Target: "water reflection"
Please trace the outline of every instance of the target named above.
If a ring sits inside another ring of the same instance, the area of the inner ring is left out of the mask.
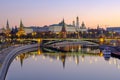
[[[39,80],[62,80],[69,80],[74,79],[78,80],[82,79],[86,80],[90,79],[95,80],[99,78],[102,80],[112,80],[114,79],[110,77],[108,78],[109,75],[103,76],[106,74],[111,73],[116,80],[115,75],[117,75],[117,80],[119,77],[118,75],[120,72],[116,71],[116,67],[118,69],[120,69],[120,60],[116,58],[111,57],[111,55],[103,55],[103,54],[99,49],[95,49],[88,47],[90,48],[80,48],[82,49],[78,52],[68,52],[66,53],[62,52],[58,52],[54,53],[49,50],[48,51],[43,49],[38,48],[38,49],[39,50],[26,53],[21,53],[23,54],[18,55],[12,63],[9,70],[7,75],[6,80],[11,80],[9,79],[16,80],[16,76],[18,79],[19,80],[34,80],[32,79]],[[24,78],[26,77],[29,76],[31,78]],[[19,69],[19,67],[18,63],[21,65]],[[13,69],[16,72],[14,73],[13,74]],[[30,76],[27,74],[31,74],[32,72],[32,75]],[[22,75],[23,77],[19,77],[19,75]],[[99,72],[99,75],[96,75],[96,73],[98,74]],[[101,76],[101,77],[99,76],[100,74]],[[28,75],[25,76],[24,75]],[[90,51],[87,51],[88,50]],[[20,72],[17,72],[18,71]],[[16,73],[18,74],[15,74]],[[50,78],[47,78],[48,77]]]
[[[37,51],[36,51],[25,53],[23,53],[19,55],[15,58],[15,60],[20,61],[21,67],[24,65],[24,60],[31,58],[35,61],[37,61],[37,56],[41,56],[43,60],[48,59],[49,57],[49,62],[53,62],[54,60],[61,61],[63,66],[63,68],[65,68],[66,60],[66,58],[69,62],[73,62],[72,61],[77,65],[82,62],[83,63],[88,62],[89,64],[93,64],[99,62],[99,59],[97,58],[105,58],[103,59],[109,63],[107,64],[113,64],[117,65],[118,69],[120,66],[119,67],[120,64],[117,63],[118,59],[114,58],[111,58],[111,55],[103,55],[103,53],[101,52],[97,54],[82,53],[77,53],[79,52],[73,53],[42,53],[42,51],[39,47]]]

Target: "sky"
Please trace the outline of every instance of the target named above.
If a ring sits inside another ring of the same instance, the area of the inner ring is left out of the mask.
[[[80,21],[79,20],[80,24],[84,21],[84,22],[86,25],[86,27],[95,28],[99,25],[104,28],[108,27],[109,26],[120,26],[120,0],[0,0],[0,26],[1,28],[6,26],[7,19],[8,19],[10,26],[10,27],[14,27],[15,25],[19,26],[20,20],[22,20],[25,27],[26,26],[41,26],[55,24],[60,22],[64,18],[66,23],[68,24],[72,24],[73,20],[76,20],[77,15],[78,16]]]

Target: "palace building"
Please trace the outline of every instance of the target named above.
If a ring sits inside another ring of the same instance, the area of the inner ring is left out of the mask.
[[[63,25],[63,21],[59,22],[61,23],[50,25],[49,27],[49,31],[54,32],[52,33],[57,33],[61,32]],[[75,26],[74,28],[73,25],[68,25],[65,23],[64,22],[66,30],[68,33],[72,33],[76,32]]]
[[[87,29],[84,22],[82,22],[81,26],[79,25],[80,24],[79,22],[79,17],[76,17],[76,23],[75,22],[74,20],[72,25],[69,25],[65,23],[65,28],[66,28],[66,31],[67,33],[75,33],[75,32],[87,32]],[[57,24],[54,24],[49,26],[49,31],[54,32],[54,33],[58,33],[61,32],[62,29],[62,26],[63,26],[63,21],[61,21],[60,23]],[[75,24],[76,24],[76,25]]]

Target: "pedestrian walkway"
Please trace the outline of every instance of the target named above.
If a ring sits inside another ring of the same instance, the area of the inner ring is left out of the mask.
[[[15,48],[20,46],[22,45],[13,45],[15,46],[11,46],[2,50],[1,52],[0,50],[0,64],[1,66],[5,58],[8,54],[8,53],[14,49]]]
[[[0,72],[0,80],[4,80],[7,73],[7,71],[12,61],[15,57],[16,56],[21,53],[23,52],[27,52],[35,50],[39,49],[37,48],[41,46],[38,44],[29,44],[31,45],[26,45],[16,46],[8,47],[10,48],[6,49],[4,53],[1,53],[3,57],[3,59],[1,59],[2,67],[1,65]]]

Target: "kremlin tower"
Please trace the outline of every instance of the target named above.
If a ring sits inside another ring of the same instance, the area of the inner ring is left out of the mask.
[[[60,34],[61,34],[60,38],[66,38],[67,36],[66,26],[63,18],[62,24],[62,28]]]
[[[8,19],[7,21],[5,33],[8,38],[10,35],[11,30],[10,29]]]
[[[20,26],[18,31],[17,34],[18,37],[26,35],[24,30],[24,26],[22,22],[22,19],[20,22]]]

